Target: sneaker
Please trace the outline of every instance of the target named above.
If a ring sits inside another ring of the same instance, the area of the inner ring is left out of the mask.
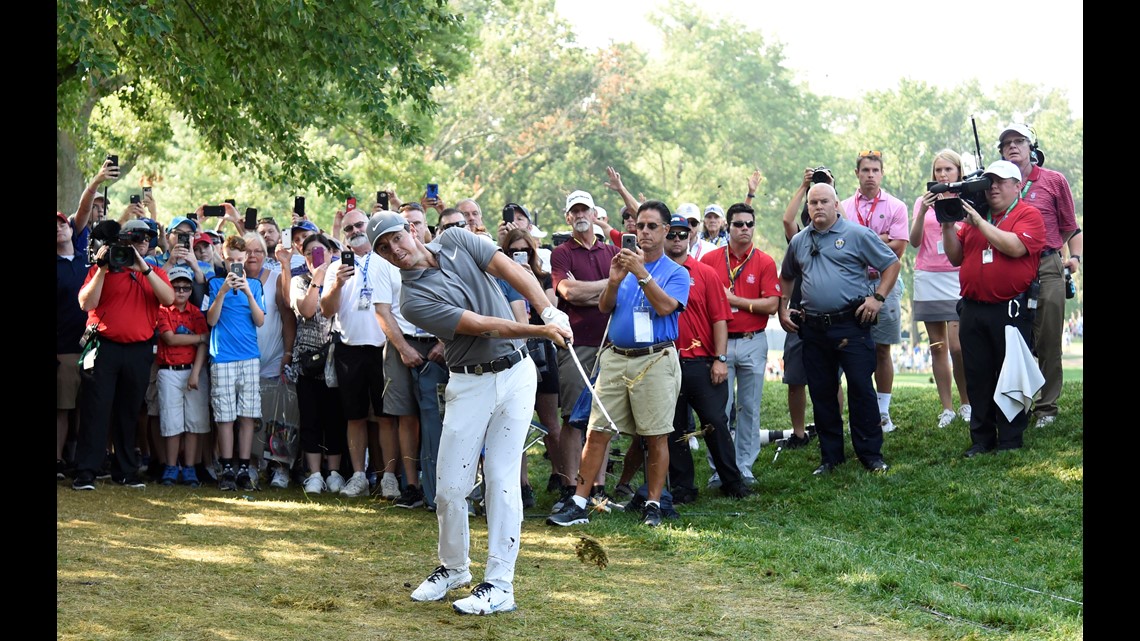
[[[576,486],[562,486],[560,491],[559,498],[552,504],[551,515],[556,514],[562,511],[570,497],[574,495],[576,491]]]
[[[588,508],[592,510],[608,513],[613,509],[621,509],[622,506],[618,504],[606,493],[603,485],[594,485],[588,499]]]
[[[960,406],[958,413],[960,417],[968,424],[970,422],[972,414],[972,409],[971,405],[968,404]]]
[[[550,525],[567,526],[589,523],[589,517],[585,508],[578,507],[576,503],[572,500],[567,500],[565,505],[561,511],[548,517],[545,522]]]
[[[305,479],[302,486],[305,493],[312,494],[318,494],[324,491],[326,487],[325,481],[319,472],[314,472]]]
[[[1035,426],[1037,428],[1041,428],[1046,427],[1054,423],[1056,419],[1056,416],[1042,416],[1037,419]]]
[[[400,496],[395,503],[396,507],[411,509],[424,505],[424,497],[422,489],[418,486],[408,485],[404,489]]]
[[[721,485],[721,481],[718,473],[714,472],[710,477],[706,487],[713,489],[719,488]]]
[[[799,437],[794,434],[786,439],[784,445],[784,449],[798,449],[807,446],[815,436],[810,432],[805,431],[804,437]]]
[[[191,466],[181,468],[180,472],[181,482],[186,485],[192,488],[198,488],[201,484],[197,475],[195,468]]]
[[[176,484],[178,480],[180,471],[177,466],[165,465],[161,478],[161,484],[165,486],[172,486]]]
[[[80,471],[72,483],[72,490],[95,490],[95,475],[88,471]]]
[[[656,503],[651,503],[647,502],[644,509],[642,523],[650,527],[656,527],[660,525],[662,520],[662,515],[660,506]]]
[[[948,426],[952,422],[956,415],[954,411],[950,409],[944,409],[940,415],[938,422],[938,428],[944,428]]]
[[[131,488],[142,489],[146,487],[145,483],[138,475],[131,475],[119,479],[115,479],[115,482],[120,485]]]
[[[893,422],[890,417],[889,413],[881,413],[881,424],[882,432],[885,433],[893,432],[896,428],[895,424]]]
[[[411,594],[411,599],[420,602],[443,600],[449,590],[469,585],[471,581],[472,576],[469,570],[458,571],[454,569],[450,570],[440,564]]]
[[[628,501],[635,493],[630,484],[626,483],[620,483],[615,487],[614,498],[620,502]]]
[[[512,593],[497,587],[489,583],[484,582],[477,585],[472,591],[471,595],[453,603],[453,608],[461,614],[485,615],[512,611],[517,608]]]
[[[355,472],[348,480],[340,491],[341,496],[352,497],[366,496],[368,493],[368,487],[367,478],[364,472]]]
[[[236,482],[236,475],[232,467],[226,464],[223,468],[218,480],[218,488],[222,491],[236,491],[237,487]]]
[[[283,466],[279,465],[274,469],[270,483],[270,486],[279,489],[285,489],[289,487],[290,478],[288,470]]]
[[[253,478],[253,472],[245,465],[241,465],[237,471],[236,476],[236,484],[237,488],[244,491],[248,491],[256,489],[256,485]]]
[[[524,509],[532,508],[535,506],[536,502],[533,490],[530,485],[521,485],[521,491],[522,505]]]
[[[111,455],[107,454],[100,469],[95,473],[94,478],[100,480],[111,479],[111,470],[112,464],[111,459]]]
[[[384,473],[380,483],[380,490],[382,498],[389,500],[396,500],[402,496],[399,487],[398,481],[394,473]]]
[[[332,493],[339,493],[345,486],[345,481],[341,474],[337,470],[332,470],[325,481],[326,490]]]

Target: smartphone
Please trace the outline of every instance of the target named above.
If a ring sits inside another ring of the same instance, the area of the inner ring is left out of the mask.
[[[637,239],[635,234],[629,234],[627,233],[622,235],[622,248],[632,250],[630,251],[636,252],[638,248],[637,243]]]
[[[526,251],[515,251],[512,255],[515,262],[525,266],[528,265],[528,260],[529,256]]]
[[[354,267],[354,252],[351,250],[343,250],[341,254],[341,260],[342,264]]]
[[[134,194],[130,196],[130,203],[133,204],[140,204],[141,202],[141,196],[136,194]]]
[[[224,202],[236,208],[236,200],[234,199],[225,199]]]
[[[118,156],[113,154],[110,154],[106,156],[107,160],[110,160],[112,165],[117,167],[119,165]]]
[[[325,248],[317,242],[311,252],[313,266],[319,267],[325,263]]]
[[[244,223],[246,231],[253,231],[257,228],[258,211],[256,208],[248,207],[245,212],[245,221]]]
[[[345,208],[346,213],[352,211],[356,208],[357,204],[357,200],[354,196],[349,196],[346,200],[346,210]]]
[[[192,212],[185,214],[185,217],[191,220],[197,221],[198,220],[198,216],[196,212]]]
[[[177,236],[177,240],[178,244],[188,249],[190,248],[190,234],[183,232],[178,232]]]
[[[514,223],[515,219],[514,209],[510,207],[505,207],[502,212],[502,218],[504,223]]]
[[[144,186],[142,189],[143,194],[146,195],[151,194],[152,190],[152,186]]]
[[[294,201],[293,212],[300,216],[305,217],[305,198],[301,196],[297,196]]]
[[[389,198],[387,192],[383,191],[377,191],[377,201],[380,205],[383,210],[389,210]]]
[[[243,263],[235,262],[230,264],[229,271],[234,274],[238,277],[244,277],[244,267]]]
[[[427,183],[426,188],[425,195],[427,199],[438,199],[439,195],[438,184],[432,183]]]
[[[225,214],[224,206],[218,205],[217,206],[211,205],[205,205],[203,208],[203,216],[208,217],[223,217]]]

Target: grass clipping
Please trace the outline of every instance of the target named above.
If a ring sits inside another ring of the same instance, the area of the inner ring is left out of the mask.
[[[605,569],[608,564],[608,558],[604,549],[596,539],[585,535],[579,535],[579,541],[575,546],[578,559],[583,563],[592,563],[601,569]]]

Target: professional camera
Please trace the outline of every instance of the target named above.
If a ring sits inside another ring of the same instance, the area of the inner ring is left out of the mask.
[[[960,201],[965,200],[983,217],[988,216],[989,206],[985,194],[992,184],[991,178],[983,174],[981,169],[961,181],[952,183],[940,183],[934,182],[928,183],[928,190],[933,194],[948,193],[958,194],[960,198],[944,198],[935,201],[935,208],[936,220],[940,223],[964,221],[966,214]]]
[[[811,180],[812,184],[827,183],[829,184],[833,181],[829,170],[825,165],[814,168]]]

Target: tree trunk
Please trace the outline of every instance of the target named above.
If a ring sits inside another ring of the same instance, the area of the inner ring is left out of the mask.
[[[74,213],[86,183],[78,162],[76,146],[68,133],[57,128],[57,199],[56,206],[57,210],[69,216]]]

